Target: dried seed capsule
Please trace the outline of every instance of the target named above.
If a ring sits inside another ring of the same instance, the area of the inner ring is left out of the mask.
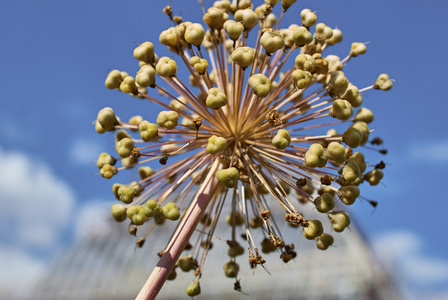
[[[353,161],[349,161],[342,169],[342,176],[345,181],[349,183],[354,182],[362,173],[357,163]]]
[[[347,212],[343,211],[339,211],[341,212],[337,212],[334,214],[330,215],[330,220],[332,224],[333,229],[337,232],[341,232],[347,227],[350,225],[350,218]]]
[[[300,14],[302,20],[302,24],[303,26],[308,28],[314,25],[317,21],[317,15],[314,13],[309,9],[303,9]]]
[[[293,35],[294,41],[297,47],[302,47],[312,42],[313,38],[312,34],[308,31],[308,29],[302,26],[295,30]]]
[[[119,122],[117,118],[114,113],[113,109],[109,107],[104,107],[106,108],[101,109],[98,114],[97,117],[97,123],[99,123],[102,129],[106,131],[110,131],[115,129],[115,125],[119,125]]]
[[[254,61],[255,56],[254,54],[254,50],[250,47],[240,47],[236,49],[231,53],[231,60],[237,64],[242,68],[244,69],[251,65]]]
[[[141,44],[136,48],[135,48],[133,53],[135,58],[140,61],[150,64],[154,62],[154,47],[152,43],[150,42],[145,42]]]
[[[361,132],[362,136],[362,138],[360,144],[360,145],[364,145],[368,140],[370,133],[370,131],[367,124],[365,122],[359,121],[351,125],[350,127],[357,129]]]
[[[120,71],[116,70],[112,70],[108,75],[105,81],[105,84],[108,89],[112,89],[119,88],[120,85],[123,79],[123,78]]]
[[[211,28],[217,28],[221,27],[226,20],[225,14],[226,16],[227,14],[222,11],[222,10],[215,7],[209,7],[206,14],[204,14],[203,19],[204,23],[205,23]],[[227,18],[228,20],[228,15]]]
[[[288,8],[294,4],[297,0],[282,0],[282,6],[284,11],[286,12]]]
[[[331,142],[327,147],[327,152],[329,157],[337,163],[344,163],[346,159],[345,152],[345,147],[337,142]]]
[[[374,117],[372,111],[364,107],[363,107],[359,109],[354,119],[354,121],[361,121],[366,123],[367,124],[371,123],[373,121]]]
[[[284,46],[284,41],[283,37],[279,34],[272,31],[265,31],[261,37],[260,42],[267,54],[270,54],[274,52],[283,48]]]
[[[177,207],[175,203],[171,202],[169,202],[162,208],[161,215],[166,219],[174,221],[178,220],[180,216],[179,208]]]
[[[320,213],[325,213],[333,209],[335,205],[334,199],[332,195],[328,193],[323,193],[323,194],[315,199],[315,204],[317,211],[322,212]]]
[[[119,200],[123,202],[123,203],[130,204],[134,198],[136,193],[135,194],[135,190],[129,186],[123,185],[121,185],[118,189],[117,194],[119,198]]]
[[[151,176],[155,174],[155,172],[151,167],[147,166],[141,166],[140,168],[139,166],[138,172],[142,180]]]
[[[190,64],[194,69],[197,72],[201,75],[205,74],[206,71],[209,65],[206,59],[199,58],[198,56],[193,56],[190,60],[189,62]]]
[[[162,208],[161,207],[154,199],[149,199],[145,204],[144,208],[143,206],[145,216],[149,218],[158,215],[162,212]]]
[[[351,57],[355,57],[357,56],[365,53],[367,49],[365,44],[364,43],[354,42],[356,43],[352,43],[351,47],[350,54]]]
[[[256,95],[262,98],[266,97],[269,93],[271,89],[272,85],[271,82],[265,75],[261,74],[254,74],[249,78],[248,83],[251,87]]]
[[[360,192],[360,191],[358,187],[356,186],[342,186],[338,191],[337,195],[344,204],[349,205],[353,204],[355,201],[358,196],[359,198]]]
[[[311,55],[307,54],[300,54],[296,56],[295,61],[295,68],[298,69],[305,71],[312,72],[314,69],[316,64],[315,60]]]
[[[158,129],[156,124],[150,123],[149,121],[143,120],[139,125],[139,130],[141,138],[145,141],[157,140],[158,138]]]
[[[309,148],[304,157],[305,158],[305,162],[308,166],[313,167],[317,167],[321,168],[325,166],[327,162],[328,156],[326,151],[321,144],[315,143],[314,142]]]
[[[187,272],[188,272],[194,268],[194,261],[192,256],[190,255],[186,256],[184,256],[179,258],[177,261],[177,265],[182,271]]]
[[[213,154],[215,154],[225,149],[227,145],[227,141],[225,138],[216,136],[217,135],[212,135],[208,140],[208,144],[206,149],[208,153]]]
[[[343,65],[340,61],[340,57],[336,55],[327,55],[325,58],[325,59],[328,63],[328,69],[332,70],[340,71],[343,69]]]
[[[343,40],[343,36],[341,31],[340,30],[336,28],[337,29],[333,29],[333,33],[332,37],[328,39],[325,41],[327,45],[333,45],[337,43],[339,43]]]
[[[105,164],[101,169],[100,171],[100,175],[105,178],[109,179],[111,178],[118,173],[118,168],[109,164]]]
[[[177,64],[175,61],[168,57],[165,56],[160,58],[156,66],[156,72],[159,76],[166,77],[175,77],[177,72]]]
[[[182,32],[176,27],[170,27],[170,28],[160,33],[159,38],[160,43],[164,45],[175,49],[179,47],[180,43],[180,40],[182,36]]]
[[[272,144],[278,149],[286,149],[289,145],[291,143],[291,139],[289,134],[287,130],[285,129],[279,129],[277,133],[272,140]]]
[[[134,95],[138,94],[138,89],[135,82],[134,78],[131,76],[127,76],[123,78],[123,80],[120,85],[119,89],[125,93],[127,93],[134,94]]]
[[[162,127],[166,128],[169,130],[174,129],[178,124],[179,116],[177,112],[173,111],[161,111],[158,116],[156,120],[157,124]]]
[[[198,23],[191,23],[186,27],[184,37],[187,43],[194,45],[198,48],[200,46],[203,40],[205,35],[205,31],[202,25]]]
[[[333,102],[331,109],[330,107],[329,115],[334,118],[336,118],[340,120],[347,120],[352,116],[353,110],[352,106],[351,105],[347,100],[337,99]]]
[[[303,230],[303,234],[305,237],[306,238],[310,240],[314,239],[319,236],[323,233],[323,228],[322,223],[318,220],[308,220],[309,224],[308,227],[304,227]]]
[[[143,225],[146,219],[146,216],[145,216],[143,207],[140,205],[136,205],[129,207],[126,212],[126,213],[128,217],[132,222],[133,224],[138,226]]]
[[[323,233],[323,234],[317,237],[316,240],[316,244],[318,249],[325,250],[334,243],[334,238],[329,234],[327,234]]]
[[[109,153],[104,152],[100,154],[98,159],[97,162],[97,166],[100,170],[105,164],[114,165],[115,165],[116,161],[117,160],[108,154]]]
[[[294,70],[291,75],[294,87],[298,89],[303,89],[305,88],[311,83],[312,79],[312,74],[309,72],[301,70]]]
[[[334,72],[331,72],[329,78],[328,76],[327,89],[334,95],[340,95],[344,94],[348,86],[349,82],[342,71],[333,71]]]
[[[128,138],[124,138],[117,142],[115,147],[118,154],[123,158],[128,157],[131,155],[132,151],[135,147],[133,142],[132,139]]]
[[[230,168],[218,170],[215,175],[226,187],[231,188],[235,187],[238,181],[239,175],[239,170],[234,167],[230,167]]]
[[[254,26],[258,24],[259,19],[256,13],[252,10],[248,8],[246,9],[239,9],[239,10],[235,12],[234,17],[235,17],[235,21],[240,22],[241,22],[245,29],[245,31],[247,31],[251,30]]]
[[[222,91],[217,88],[212,88],[208,90],[208,95],[206,99],[206,106],[210,108],[217,109],[221,108],[222,106],[226,105],[228,100],[226,95]]]
[[[363,99],[357,87],[349,83],[349,84],[343,95],[342,94],[341,98],[348,101],[354,108],[358,107],[362,104],[363,100]]]
[[[138,85],[142,87],[149,87],[147,86],[154,87],[155,85],[155,78],[156,72],[152,66],[150,65],[143,65],[137,73],[136,78],[135,78]]]
[[[389,75],[384,73],[380,75],[373,86],[374,89],[380,89],[386,91],[390,90],[392,88],[393,84],[389,77]]]
[[[125,220],[127,216],[126,213],[126,208],[124,205],[120,204],[117,203],[117,204],[112,205],[111,210],[113,218],[118,222],[121,222]]]
[[[228,35],[230,39],[234,41],[238,40],[238,39],[243,31],[244,31],[244,27],[242,23],[233,21],[234,20],[227,20],[224,24],[223,26]]]
[[[331,38],[333,34],[333,30],[328,26],[324,23],[320,23],[316,25],[316,29],[314,37],[317,42],[323,42],[326,40]]]
[[[201,291],[201,289],[198,281],[195,280],[187,287],[186,292],[188,296],[193,297],[199,295]]]
[[[232,261],[230,261],[226,263],[223,268],[225,273],[226,277],[231,278],[235,278],[237,275],[239,270],[239,266],[236,262]]]
[[[350,147],[353,148],[355,148],[359,146],[363,138],[363,136],[360,130],[357,129],[352,127],[349,127],[344,133],[342,137],[342,141]]]

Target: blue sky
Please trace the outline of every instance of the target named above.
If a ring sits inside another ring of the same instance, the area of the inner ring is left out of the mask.
[[[110,151],[113,146],[113,137],[99,136],[91,124],[100,108],[109,106],[119,109],[119,115],[125,119],[140,112],[149,118],[154,112],[148,104],[104,87],[104,81],[108,72],[115,68],[135,73],[137,66],[132,54],[136,42],[153,41],[158,54],[168,54],[166,48],[158,43],[158,33],[172,25],[161,10],[169,1],[86,1],[41,0],[27,1],[2,0],[0,4],[0,67],[0,89],[1,97],[0,120],[0,225],[0,266],[0,289],[21,273],[29,274],[29,281],[42,270],[44,260],[59,246],[76,238],[83,229],[83,219],[91,215],[97,205],[112,200],[111,183],[93,174],[98,171],[93,163],[100,152]],[[379,201],[379,207],[374,211],[366,202],[355,205],[355,217],[371,242],[383,256],[395,258],[406,276],[405,283],[414,294],[427,296],[448,293],[448,244],[446,234],[448,202],[445,194],[448,145],[445,92],[447,76],[446,37],[448,1],[389,0],[367,1],[302,0],[295,4],[282,23],[299,22],[299,9],[306,8],[319,12],[318,18],[332,27],[337,26],[344,33],[344,41],[333,50],[341,56],[348,52],[351,42],[368,42],[366,54],[352,60],[344,71],[359,87],[371,85],[380,73],[388,73],[396,82],[390,92],[374,91],[364,98],[365,105],[375,113],[375,134],[383,138],[389,154],[383,158],[371,153],[373,164],[382,159],[389,163],[385,170],[384,187],[363,190],[363,196]],[[185,20],[200,21],[200,7],[195,0],[187,1],[171,0],[175,15],[181,13]],[[211,6],[211,1],[204,1],[206,6]],[[419,277],[411,274],[420,271]]]

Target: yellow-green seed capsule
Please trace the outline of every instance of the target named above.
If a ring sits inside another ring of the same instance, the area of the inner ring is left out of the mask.
[[[97,122],[102,126],[100,127],[106,131],[109,131],[114,130],[115,126],[120,124],[117,118],[114,113],[113,109],[109,107],[104,107],[106,108],[101,109],[98,114],[97,117]]]
[[[333,244],[334,240],[334,238],[329,234],[323,233],[323,234],[317,237],[316,240],[316,245],[318,249],[325,250]]]
[[[194,45],[198,48],[200,46],[203,40],[205,35],[205,31],[202,25],[198,23],[191,23],[186,27],[184,37],[187,43]]]
[[[261,46],[262,45],[268,55],[269,54],[274,53],[274,52],[283,48],[284,46],[284,41],[283,37],[279,34],[272,31],[265,31],[261,37],[260,42]]]
[[[206,14],[204,14],[203,19],[204,23],[205,23],[211,28],[217,28],[221,27],[226,20],[225,14],[226,16],[227,14],[222,11],[222,10],[215,7],[209,7]]]
[[[154,199],[150,199],[145,203],[144,208],[143,206],[145,216],[149,218],[152,217],[153,217],[161,213],[162,212],[162,208]]]
[[[156,120],[157,124],[160,126],[165,128],[169,130],[174,129],[178,124],[179,116],[177,112],[173,111],[161,111],[158,116]]]
[[[348,86],[349,82],[342,71],[333,71],[334,72],[331,72],[329,78],[328,76],[327,89],[334,95],[343,95],[346,90]]]
[[[251,30],[254,26],[258,24],[259,19],[256,13],[252,10],[248,8],[246,9],[239,9],[239,10],[235,12],[234,17],[235,17],[235,21],[240,22],[241,22],[245,29],[247,31]]]
[[[128,123],[131,124],[135,125],[139,125],[143,120],[142,116],[138,115],[134,116],[133,116],[129,119]],[[133,132],[137,132],[139,130],[137,129],[129,129]]]
[[[349,101],[352,106],[356,108],[360,106],[362,104],[363,100],[363,99],[360,93],[359,94],[359,89],[355,86],[349,83],[349,84],[346,90],[342,96],[340,97],[343,99]]]
[[[226,94],[217,88],[212,88],[208,90],[208,95],[206,99],[206,106],[213,109],[218,109],[227,104],[228,99],[227,98]]]
[[[345,147],[337,142],[331,142],[327,147],[327,151],[329,158],[331,158],[335,162],[339,164],[344,163],[346,159],[345,152]]]
[[[392,88],[393,84],[389,77],[389,75],[384,73],[380,75],[379,76],[373,86],[374,89],[380,89],[386,91],[390,90]]]
[[[302,24],[304,27],[308,27],[308,28],[314,25],[317,21],[317,15],[309,10],[311,9],[303,9],[300,14],[302,20]]]
[[[352,127],[349,127],[344,133],[342,137],[342,141],[350,147],[353,148],[355,148],[359,146],[363,138],[363,136],[360,130],[357,129]]]
[[[362,134],[362,138],[360,144],[360,145],[364,145],[368,140],[370,133],[370,131],[367,124],[365,122],[359,121],[351,125],[352,128],[358,129],[361,133]]]
[[[333,209],[335,205],[334,199],[332,195],[328,193],[325,193],[315,199],[315,203],[317,211],[322,212],[320,213],[325,213]]]
[[[175,61],[168,57],[165,56],[160,58],[156,66],[156,72],[159,76],[166,77],[175,77],[177,72],[177,64]]]
[[[303,230],[303,234],[305,237],[306,238],[310,240],[314,239],[319,236],[323,233],[323,228],[322,223],[318,220],[309,220],[309,224],[308,227],[304,227]]]
[[[133,142],[132,139],[128,138],[124,138],[117,142],[115,147],[118,154],[123,158],[128,157],[131,155],[132,151],[135,147]]]
[[[155,172],[151,167],[147,166],[141,166],[140,168],[139,166],[138,172],[142,180],[151,176],[155,174]]]
[[[230,261],[226,263],[223,268],[225,273],[226,277],[231,278],[235,278],[237,275],[239,270],[239,266],[236,262],[232,261]]]
[[[294,70],[291,75],[292,81],[295,88],[299,89],[303,89],[307,87],[312,81],[312,75],[310,72],[297,69],[299,70]]]
[[[343,37],[342,32],[338,29],[333,29],[333,33],[332,37],[328,39],[325,41],[327,45],[333,45],[337,43],[340,43],[343,39]]]
[[[360,108],[355,116],[354,121],[361,121],[366,123],[367,124],[371,123],[374,119],[374,115],[373,115],[372,111],[364,107],[363,107],[361,108]]]
[[[131,76],[127,76],[123,78],[123,80],[120,85],[119,89],[125,93],[128,93],[136,95],[138,94],[138,89],[135,82],[134,78]]]
[[[131,169],[132,168],[133,168],[138,161],[138,158],[133,156],[129,156],[131,157],[126,157],[121,159],[121,163],[123,167]]]
[[[142,87],[146,87],[150,86],[151,87],[155,87],[155,78],[156,72],[154,68],[150,65],[146,64],[147,65],[143,65],[137,73],[135,80],[136,80],[136,83]]]
[[[216,136],[217,135],[212,135],[208,140],[208,144],[206,149],[208,153],[213,154],[215,154],[225,149],[227,145],[227,141],[225,138]]]
[[[353,182],[362,174],[357,163],[353,161],[349,161],[342,169],[342,177],[345,181],[349,183]]]
[[[234,20],[227,20],[224,24],[224,26],[223,26],[228,35],[230,39],[234,41],[238,40],[238,39],[243,31],[244,31],[244,27],[242,23],[233,21]]]
[[[128,217],[132,222],[133,224],[138,226],[143,225],[146,219],[146,216],[145,216],[143,207],[140,205],[134,205],[136,206],[132,206],[127,209],[126,213]]]
[[[332,28],[331,28],[324,23],[320,23],[316,25],[315,35],[314,36],[316,41],[319,42],[323,42],[326,40],[331,38],[333,34],[333,32]]]
[[[145,42],[141,44],[136,48],[135,48],[133,53],[135,58],[140,61],[150,64],[154,62],[154,47],[152,43],[150,42]]]
[[[381,169],[375,169],[369,172],[364,175],[364,179],[369,182],[370,185],[374,186],[378,184],[383,177],[384,175]]]
[[[309,148],[304,157],[305,158],[305,162],[308,166],[313,167],[317,167],[321,168],[325,166],[327,162],[328,156],[327,152],[326,151],[321,144],[315,143],[309,147]]]
[[[289,145],[291,142],[291,138],[287,130],[285,129],[279,129],[277,133],[272,140],[272,144],[278,149],[286,149]]]
[[[115,137],[115,143],[117,143],[123,139],[125,138],[129,138],[132,139],[131,135],[127,132],[124,130],[120,130],[116,132]]]
[[[308,30],[308,29],[302,26],[299,26],[294,32],[293,36],[294,42],[298,47],[302,47],[312,42],[313,41],[313,37],[311,33]]]
[[[100,175],[105,178],[109,179],[111,178],[118,173],[118,168],[109,164],[104,164],[100,171]]]
[[[286,12],[288,8],[294,4],[297,0],[282,0],[282,6],[284,11]]]
[[[277,32],[283,37],[284,43],[284,48],[288,48],[287,49],[291,48],[294,44],[294,39],[293,37],[294,31],[295,30],[287,28],[289,29],[281,29]],[[271,13],[270,15],[272,15]],[[274,23],[273,25],[275,25]],[[265,22],[266,24],[266,21]]]
[[[119,88],[120,85],[123,80],[123,78],[120,71],[116,70],[112,70],[108,75],[105,81],[105,84],[108,89],[114,89]]]
[[[116,161],[117,160],[108,154],[109,153],[104,152],[100,154],[97,161],[97,166],[100,170],[105,164],[114,165],[115,165]]]
[[[347,212],[343,211],[340,211],[330,215],[330,220],[332,224],[333,229],[337,232],[341,232],[347,227],[350,225],[350,218]]]
[[[253,48],[249,47],[237,47],[231,54],[231,60],[237,64],[242,68],[244,69],[251,65],[254,61],[255,55]]]
[[[123,185],[121,185],[118,190],[117,193],[120,201],[124,202],[122,203],[130,204],[134,198],[136,193],[134,189],[129,186]]]
[[[198,281],[195,280],[187,287],[186,292],[188,296],[193,297],[199,295],[201,291],[201,289]]]
[[[197,56],[194,56],[190,58],[189,62],[190,64],[194,69],[197,72],[201,75],[205,74],[208,67],[209,66],[207,60],[205,59],[203,59]]]
[[[349,205],[353,204],[355,201],[358,196],[359,198],[360,192],[360,191],[358,187],[356,186],[342,186],[338,191],[337,195],[344,204]]]
[[[148,141],[158,140],[158,129],[157,125],[149,122],[150,121],[145,120],[141,122],[140,121],[139,128],[140,135],[142,139],[143,140],[147,142]]]
[[[269,93],[271,89],[272,85],[270,80],[264,75],[262,74],[254,74],[249,78],[248,82],[254,92],[254,94],[262,98],[266,97]]]
[[[295,61],[295,68],[298,69],[309,72],[311,72],[314,70],[316,63],[315,59],[310,55],[308,54],[300,54],[296,56]]]
[[[331,109],[330,107],[329,115],[334,118],[345,121],[349,119],[352,115],[353,111],[353,109],[351,105],[348,101],[341,99],[336,99],[333,103]]]
[[[193,257],[190,255],[186,256],[184,256],[179,258],[177,262],[178,267],[183,271],[186,272],[188,272],[194,268],[194,264]]]
[[[352,43],[351,47],[350,54],[351,57],[355,57],[357,56],[365,53],[367,49],[365,44],[364,43],[354,42],[356,43]]]
[[[125,220],[127,216],[126,213],[126,208],[124,205],[120,204],[117,203],[117,204],[112,205],[111,210],[113,218],[118,222],[121,222]]]
[[[162,212],[161,213],[164,218],[170,220],[175,221],[179,219],[180,215],[179,209],[174,202],[169,202],[162,208]]]
[[[160,43],[169,47],[176,49],[178,48],[180,44],[180,40],[182,36],[182,32],[176,27],[172,27],[162,32],[161,32],[159,36],[159,39]]]
[[[230,167],[230,168],[218,170],[215,175],[226,187],[231,188],[235,187],[238,181],[239,175],[239,170],[234,167]]]

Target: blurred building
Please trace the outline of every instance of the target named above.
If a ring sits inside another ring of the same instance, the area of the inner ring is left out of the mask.
[[[227,261],[227,246],[218,244],[223,242],[217,239],[209,253],[201,280],[201,295],[196,299],[359,299],[401,299],[392,278],[379,263],[363,237],[353,226],[341,234],[334,234],[335,244],[326,251],[318,250],[313,241],[306,240],[296,231],[285,228],[288,232],[284,242],[295,244],[297,255],[295,259],[286,264],[281,261],[277,252],[262,256],[266,260],[265,269],[258,267],[254,270],[247,265],[247,256],[241,256],[236,259],[239,264],[242,293],[234,290],[234,279],[225,278],[222,265]],[[95,230],[69,248],[62,251],[55,256],[48,268],[48,272],[38,284],[30,298],[35,299],[133,299],[149,275],[157,259],[157,253],[164,248],[171,232],[172,228],[159,227],[160,231],[151,234],[142,249],[135,247],[136,238],[127,233],[126,226],[111,221],[107,229]],[[176,280],[167,282],[157,299],[171,299],[188,298],[184,291],[194,278],[193,272],[183,273],[178,270]],[[226,236],[226,232],[216,232],[216,236]],[[289,235],[294,236],[293,240],[287,241]]]

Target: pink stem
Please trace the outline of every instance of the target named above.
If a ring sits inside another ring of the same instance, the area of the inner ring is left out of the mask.
[[[137,296],[135,300],[146,300],[155,299],[184,249],[209,203],[217,188],[219,181],[215,176],[215,172],[220,168],[222,168],[222,164],[219,159],[216,159],[213,164],[203,184],[200,186],[196,196],[192,202],[188,211],[184,218],[183,218],[176,231],[165,250],[160,260],[147,280]]]

